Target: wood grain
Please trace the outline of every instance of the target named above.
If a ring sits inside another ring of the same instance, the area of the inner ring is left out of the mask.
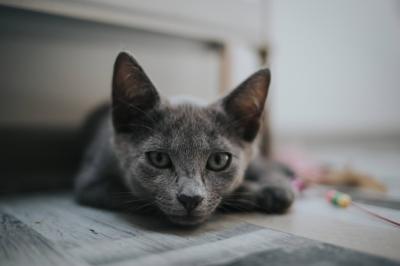
[[[66,250],[71,255],[94,265],[121,262],[135,260],[141,257],[180,249],[190,246],[195,246],[218,241],[239,235],[259,230],[263,227],[242,222],[237,223],[234,219],[227,221],[217,216],[210,222],[196,229],[189,229],[178,228],[169,224],[165,220],[158,217],[150,217],[126,214],[80,206],[75,203],[70,195],[56,193],[58,194],[34,195],[7,199],[0,204],[3,209],[25,223],[31,228]]]
[[[397,246],[398,233],[392,229],[373,222],[364,221],[361,216],[358,220],[349,213],[347,217],[334,221],[339,225],[329,234],[325,232],[323,242],[297,236],[307,231],[318,232],[332,224],[326,222],[330,209],[322,209],[303,200],[296,210],[285,216],[267,216],[260,214],[216,214],[204,225],[194,228],[182,228],[171,225],[159,217],[145,216],[114,212],[77,205],[69,193],[48,193],[4,198],[0,200],[0,265],[110,265],[114,266],[139,265],[244,265],[248,262],[255,265],[263,265],[264,260],[272,259],[276,266],[295,263],[299,258],[299,265],[307,265],[318,262],[334,265],[347,265],[346,260],[374,265],[395,265],[399,262],[384,258],[396,258],[394,250]],[[330,239],[334,239],[333,234],[339,235],[339,230],[344,230],[349,240],[354,241],[352,246],[347,242],[342,246],[355,247],[360,251],[364,251],[355,242],[361,239],[370,239],[372,235],[381,246],[380,248],[368,242],[373,249],[363,248],[371,253],[384,254],[384,257],[375,256],[370,254],[324,243]],[[331,251],[337,254],[338,261],[331,258]],[[386,236],[381,239],[375,234],[379,231]],[[355,237],[352,232],[362,232],[363,236]],[[296,235],[284,232],[288,230],[296,231]],[[305,216],[314,217],[312,222]],[[274,230],[267,227],[272,227],[283,231]],[[389,247],[390,242],[395,245]]]
[[[39,234],[11,215],[0,211],[0,265],[38,265],[42,266],[51,265],[86,265],[86,264],[70,257],[59,249],[51,242]]]

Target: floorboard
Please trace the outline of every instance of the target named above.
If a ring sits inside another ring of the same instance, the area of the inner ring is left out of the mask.
[[[191,229],[175,227],[156,217],[135,215],[91,208],[77,205],[74,201],[71,193],[52,193],[48,194],[34,194],[4,199],[0,201],[1,219],[0,265],[108,265],[113,266],[136,265],[232,265],[242,263],[246,258],[255,265],[263,258],[292,254],[304,261],[297,265],[307,265],[314,260],[303,258],[305,253],[313,253],[314,259],[334,265],[343,265],[343,261],[339,260],[332,264],[328,254],[331,249],[345,257],[350,262],[368,260],[374,265],[384,262],[388,265],[397,265],[400,261],[397,249],[400,244],[399,230],[378,221],[366,219],[360,213],[342,212],[314,199],[303,198],[298,201],[291,212],[282,216],[271,216],[260,214],[217,214],[205,225]],[[275,261],[282,261],[282,265],[287,261],[283,256]],[[397,215],[397,210],[386,210],[393,213]]]
[[[279,266],[284,265],[400,265],[400,229],[375,218],[353,207],[342,209],[329,205],[324,199],[320,191],[311,189],[298,198],[290,211],[284,215],[268,215],[257,213],[216,214],[205,224],[195,228],[185,229],[170,225],[158,217],[143,216],[91,208],[77,205],[71,192],[26,194],[0,198],[0,266],[49,265],[95,265],[114,266],[137,265],[275,265]],[[368,168],[388,185],[390,204],[376,204],[372,201],[364,200],[368,209],[396,220],[400,220],[400,210],[398,167],[400,160],[400,152],[376,149],[349,151],[342,153],[342,149],[314,150],[318,156],[339,165],[344,163],[347,158],[352,158],[355,166]]]
[[[70,257],[54,244],[10,214],[0,211],[0,265],[30,265],[34,266],[59,265],[87,265],[87,264],[75,258]]]

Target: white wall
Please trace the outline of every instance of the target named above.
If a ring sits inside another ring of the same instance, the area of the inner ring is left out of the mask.
[[[202,42],[121,27],[116,27],[24,11],[18,11],[0,7],[0,85],[0,126],[15,125],[19,126],[36,125],[77,127],[89,110],[110,97],[112,68],[117,53],[122,50],[131,50],[163,95],[188,94],[208,100],[214,100],[219,88],[219,50]]]
[[[341,135],[400,135],[400,2],[395,0],[342,0],[332,1],[310,0],[303,1],[273,0],[268,4],[266,30],[271,46],[271,62],[273,74],[272,92],[270,102],[272,106],[272,118],[277,135],[302,136]]]

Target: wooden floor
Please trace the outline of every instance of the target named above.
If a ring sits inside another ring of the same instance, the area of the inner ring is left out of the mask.
[[[345,248],[337,251],[348,260],[366,260],[378,263],[369,265],[379,265],[381,259],[350,251],[348,248],[400,261],[400,230],[390,225],[383,223],[353,209],[345,210],[336,209],[313,197],[300,199],[289,214],[282,216],[269,216],[261,214],[218,214],[205,225],[194,229],[182,229],[167,225],[160,219],[111,212],[84,207],[76,205],[69,193],[57,193],[42,195],[32,195],[2,200],[0,210],[1,219],[0,230],[0,265],[205,265],[216,264],[229,265],[249,255],[269,251],[286,251],[279,259],[282,263],[277,265],[287,265],[283,259],[296,251],[300,252],[305,249],[321,261],[331,262],[333,257],[324,255],[332,246],[325,246],[321,242],[331,243]],[[399,212],[375,207],[381,213],[399,219]],[[304,265],[310,264],[310,260],[305,260]],[[392,261],[385,261],[389,266]],[[301,265],[297,260],[296,265]]]
[[[22,195],[0,199],[0,266],[17,265],[140,265],[379,265],[400,265],[400,229],[376,219],[352,207],[348,209],[339,209],[326,203],[317,188],[300,197],[287,215],[273,216],[255,213],[241,214],[217,214],[207,223],[197,228],[187,229],[174,227],[157,218],[132,215],[89,208],[77,205],[69,192]],[[400,210],[395,208],[391,209],[368,205],[368,208],[394,219],[400,220]],[[394,164],[387,161],[382,165],[389,180],[394,180],[388,166]],[[393,160],[397,161],[400,157],[396,155]]]

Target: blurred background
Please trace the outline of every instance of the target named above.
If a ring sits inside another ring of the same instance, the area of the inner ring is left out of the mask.
[[[268,103],[274,151],[294,149],[319,160],[340,166],[349,164],[379,177],[392,186],[400,188],[400,31],[400,3],[395,0],[290,1],[286,0],[168,0],[130,0],[57,0],[0,0],[0,144],[2,149],[0,171],[3,182],[0,192],[61,187],[68,185],[79,161],[82,146],[79,128],[89,111],[109,99],[112,67],[116,55],[122,50],[131,51],[144,68],[161,93],[167,96],[179,94],[191,95],[211,101],[236,85],[254,71],[265,65],[272,69],[272,82]]]

